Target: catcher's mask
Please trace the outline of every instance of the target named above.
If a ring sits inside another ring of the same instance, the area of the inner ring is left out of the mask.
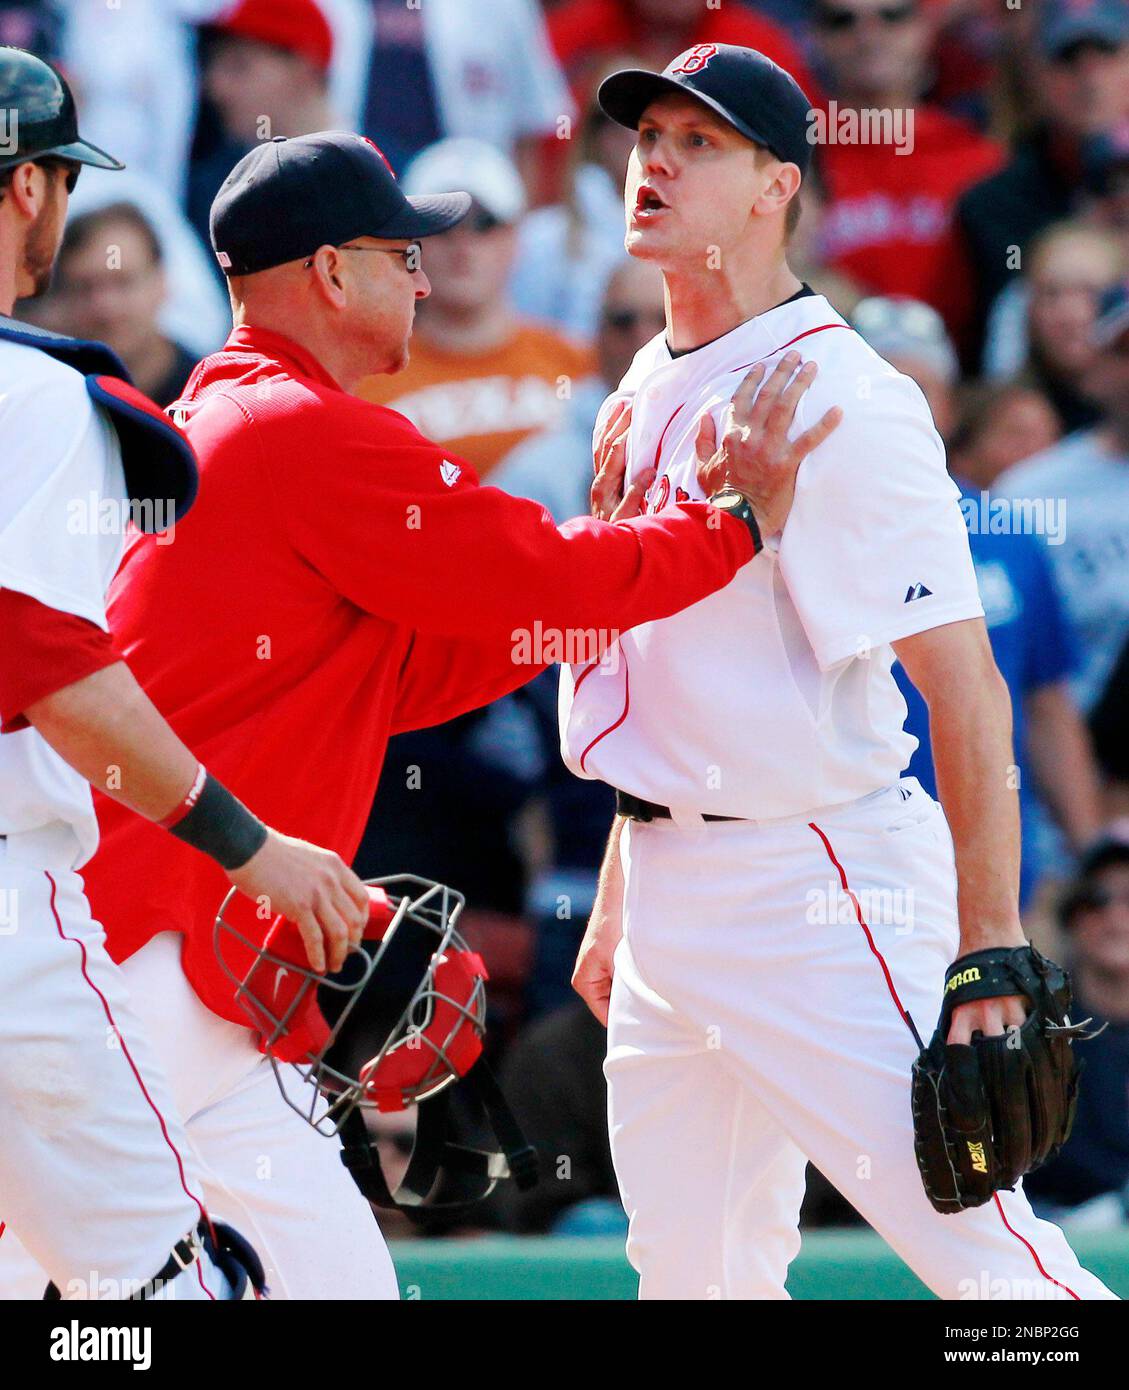
[[[410,874],[369,880],[370,909],[363,940],[335,975],[320,976],[309,967],[298,927],[278,914],[262,936],[262,917],[254,902],[232,888],[216,917],[214,940],[218,962],[235,985],[235,998],[257,1032],[286,1102],[321,1134],[342,1136],[344,1160],[365,1196],[383,1206],[462,1206],[488,1195],[499,1178],[512,1176],[522,1189],[536,1183],[536,1161],[483,1058],[486,968],[455,927],[465,898],[443,885]],[[428,1101],[418,1111],[415,1141],[406,1172],[394,1193],[388,1188],[364,1118],[365,1110],[398,1111]],[[501,1152],[490,1152],[451,1141],[455,1117],[447,1090],[458,1081],[491,1123]],[[310,1085],[292,1095],[283,1070],[289,1065]]]

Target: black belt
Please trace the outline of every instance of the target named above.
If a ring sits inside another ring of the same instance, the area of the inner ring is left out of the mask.
[[[618,815],[640,822],[645,823],[658,819],[667,820],[673,817],[669,808],[634,796],[622,791],[616,790],[616,811]],[[702,819],[707,822],[730,822],[742,820],[747,818],[702,813]]]

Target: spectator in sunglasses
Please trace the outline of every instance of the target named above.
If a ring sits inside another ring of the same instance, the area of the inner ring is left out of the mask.
[[[429,147],[409,167],[402,182],[406,193],[466,191],[473,197],[472,211],[462,224],[427,246],[427,271],[431,286],[431,297],[421,303],[406,369],[394,375],[373,375],[358,390],[365,399],[397,409],[434,441],[469,461],[484,481],[504,455],[527,438],[559,422],[575,389],[592,373],[591,351],[548,326],[523,318],[514,308],[508,288],[518,244],[517,226],[526,209],[523,183],[513,162],[494,147],[470,138],[451,138]]]
[[[957,231],[964,271],[971,284],[972,302],[966,347],[969,366],[979,365],[989,311],[1000,292],[1023,272],[1022,252],[1043,228],[1073,215],[1091,196],[1085,176],[1092,153],[1129,115],[1129,7],[1124,0],[1043,0],[1035,31],[1034,50],[1028,57],[1038,79],[1033,87],[1043,110],[1033,130],[1018,141],[1006,166],[963,194],[957,209]]]
[[[1072,1135],[1058,1157],[1025,1179],[1024,1187],[1036,1208],[1053,1219],[1083,1219],[1090,1225],[1119,1225],[1129,1219],[1129,836],[1124,821],[1084,857],[1077,880],[1069,889],[1060,907],[1060,924],[1068,935],[1076,1003],[1071,1017],[1093,1017],[1095,1027],[1108,1023],[1106,1030],[1081,1048],[1087,1068]]]
[[[919,0],[819,0],[814,11],[814,44],[831,102],[823,108],[827,124],[815,127],[817,158],[827,197],[821,236],[823,259],[873,294],[905,296],[925,302],[941,313],[951,334],[960,335],[969,308],[960,276],[953,273],[952,213],[960,194],[1000,166],[1004,153],[966,122],[922,99],[928,85],[933,24]],[[860,113],[857,129],[847,127],[842,112]]]

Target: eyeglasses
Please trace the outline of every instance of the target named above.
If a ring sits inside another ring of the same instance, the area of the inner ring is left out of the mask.
[[[915,15],[917,8],[913,3],[900,5],[885,6],[869,12],[838,8],[833,6],[822,6],[817,13],[817,21],[820,27],[832,32],[845,32],[858,28],[867,17],[877,18],[882,24],[890,26],[901,24]]]
[[[422,246],[417,240],[402,248],[370,247],[366,246],[338,245],[335,249],[354,252],[372,252],[397,256],[401,258],[408,273],[413,274],[422,268]],[[304,262],[303,268],[311,268],[313,264],[312,256]]]

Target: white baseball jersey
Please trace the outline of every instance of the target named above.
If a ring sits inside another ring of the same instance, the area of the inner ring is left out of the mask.
[[[647,511],[704,496],[696,480],[695,438],[702,413],[711,412],[721,434],[724,410],[752,365],[764,361],[768,375],[789,347],[819,364],[819,374],[798,405],[793,435],[813,425],[833,404],[844,409],[842,424],[801,465],[792,511],[783,530],[723,590],[669,618],[641,625],[624,634],[601,666],[563,668],[560,693],[561,750],[571,770],[671,808],[677,817],[709,813],[763,821],[851,801],[896,781],[917,743],[902,727],[907,709],[890,674],[894,641],[936,626],[983,615],[957,489],[947,474],[943,447],[920,389],[871,350],[821,296],[809,294],[776,307],[700,349],[672,358],[662,334],[643,347],[597,423],[622,396],[634,403],[628,446],[628,478],[654,464],[659,473],[648,495]]]
[[[0,339],[0,437],[4,442],[4,464],[0,471],[0,587],[22,592],[53,608],[86,619],[108,632],[104,595],[121,560],[127,493],[118,437],[107,415],[88,396],[81,373],[36,349]],[[74,868],[91,858],[99,836],[88,782],[56,754],[33,728],[0,735],[0,835],[39,829],[61,823],[70,827],[76,840]]]

